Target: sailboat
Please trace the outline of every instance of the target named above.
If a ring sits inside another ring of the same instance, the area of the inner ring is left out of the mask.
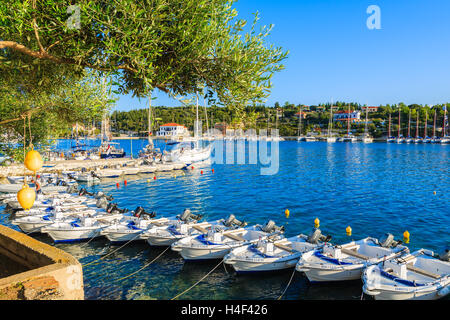
[[[389,114],[389,119],[388,132],[387,143],[392,143],[396,141],[395,137],[393,136],[391,136],[391,114]]]
[[[443,130],[442,138],[440,141],[441,144],[450,144],[450,136],[448,135],[447,134],[446,128],[448,125],[447,108],[448,107],[444,106],[444,113],[443,126],[442,130]]]
[[[427,111],[425,110],[426,115],[425,119],[424,132],[424,137],[422,141],[424,143],[431,143],[431,139],[427,134],[428,119],[427,118]]]
[[[198,96],[197,94],[196,105],[196,122],[194,125],[194,139],[189,139],[191,140],[169,142],[167,145],[168,149],[164,151],[163,160],[169,162],[174,162],[183,163],[189,165],[193,163],[200,162],[207,160],[211,157],[212,149],[212,143],[205,147],[200,146],[200,142],[199,133],[200,130],[199,125],[198,102]]]
[[[301,125],[302,115],[302,106],[300,105],[299,121],[298,132],[298,136],[297,141],[306,141],[306,137],[302,136],[301,129],[302,129]]]
[[[431,140],[431,143],[440,143],[440,138],[436,136],[436,115],[437,117],[436,111],[436,107],[435,110],[434,114],[433,131],[433,136]]]
[[[365,126],[365,130],[363,138],[362,137],[362,142],[365,143],[371,143],[373,142],[373,138],[368,134],[368,107],[366,107],[366,113]]]
[[[357,140],[357,138],[350,134],[350,119],[351,115],[350,110],[350,105],[348,106],[347,119],[347,135],[342,138],[342,141],[345,142],[356,142]]]
[[[331,103],[330,110],[330,116],[328,128],[328,135],[326,139],[326,142],[330,143],[334,143],[337,140],[335,136],[332,136],[332,125],[333,121],[332,114],[333,103]]]
[[[416,134],[415,136],[414,143],[419,144],[417,143],[422,143],[423,141],[421,137],[419,135],[419,112],[417,111],[416,128]]]
[[[123,148],[118,147],[120,144],[116,142],[112,142],[109,131],[109,120],[105,114],[102,121],[101,147],[99,147],[100,159],[117,158],[123,158],[126,154]]]
[[[406,139],[405,138],[405,143],[409,143],[408,144],[413,142],[415,140],[411,137],[410,132],[411,116],[411,111],[409,108],[409,113],[408,130],[408,135]]]
[[[139,153],[139,157],[147,160],[151,162],[152,163],[156,162],[160,162],[162,157],[162,154],[159,148],[155,148],[152,137],[152,117],[151,98],[151,94],[149,94],[149,99],[148,120],[148,143]]]
[[[401,112],[400,114],[401,110],[399,106],[398,126],[398,136],[396,140],[396,143],[401,144],[399,143],[404,143],[405,141],[404,136],[403,138],[403,134],[402,136],[400,132],[401,124]]]

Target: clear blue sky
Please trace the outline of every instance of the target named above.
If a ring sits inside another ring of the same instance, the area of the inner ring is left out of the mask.
[[[330,101],[349,101],[372,105],[402,102],[406,103],[433,104],[450,102],[450,0],[445,0],[281,0],[239,0],[235,5],[240,17],[252,22],[252,13],[260,11],[260,25],[275,24],[269,42],[291,51],[285,63],[286,69],[274,75],[272,92],[266,104],[273,105],[276,101],[310,105]],[[365,24],[370,15],[365,12],[369,5],[378,5],[381,11],[381,29],[369,30]],[[147,100],[133,99],[129,96],[121,96],[117,104],[116,110],[128,110],[146,107]],[[154,105],[177,106],[181,103],[157,91]]]

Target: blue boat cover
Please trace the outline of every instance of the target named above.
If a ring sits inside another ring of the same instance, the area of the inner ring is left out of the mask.
[[[328,262],[338,265],[353,265],[353,263],[348,262],[340,261],[337,259],[328,257],[324,255],[320,252],[315,250],[314,255],[317,257]]]

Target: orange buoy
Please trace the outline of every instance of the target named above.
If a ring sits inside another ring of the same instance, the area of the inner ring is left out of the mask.
[[[30,210],[34,203],[36,198],[36,194],[35,191],[26,184],[24,184],[22,188],[17,194],[17,198],[19,203],[24,210]]]
[[[127,184],[127,180],[124,180],[124,184],[126,187]]]
[[[203,170],[201,170],[201,174],[203,174]]]
[[[27,152],[24,162],[25,166],[30,170],[34,172],[35,172],[42,168],[43,162],[41,155],[37,151],[33,150]]]
[[[212,169],[212,173],[214,173],[214,169]]]
[[[118,187],[119,189],[119,185],[120,186],[118,182],[116,184],[117,189]]]
[[[191,166],[192,171],[194,168],[194,166]]]
[[[157,179],[155,175],[154,178],[155,181]]]

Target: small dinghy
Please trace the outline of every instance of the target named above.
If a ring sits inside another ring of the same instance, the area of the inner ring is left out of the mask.
[[[73,242],[82,241],[97,237],[101,235],[100,232],[109,225],[108,221],[120,218],[120,214],[115,215],[109,215],[94,217],[83,217],[71,222],[57,222],[51,225],[43,227],[41,230],[42,233],[46,233],[53,239],[55,243],[64,242]]]
[[[236,248],[224,257],[224,263],[232,266],[235,271],[239,273],[248,272],[275,271],[295,267],[302,253],[316,249],[325,242],[328,242],[332,236],[322,236],[320,229],[314,229],[312,233],[308,236],[301,234],[288,238],[284,238],[276,240],[269,238],[259,241],[256,243]]]
[[[370,265],[377,264],[384,260],[391,259],[395,257],[409,252],[407,247],[400,245],[400,242],[394,240],[394,238],[391,234],[387,234],[380,240],[370,237],[357,241],[353,241],[343,245],[335,245],[327,244],[320,248],[304,253],[301,257],[296,266],[296,270],[304,273],[311,282],[321,282],[355,280],[360,279],[364,268]]]
[[[198,222],[202,219],[202,215],[193,215],[189,209],[185,209],[182,215],[175,217],[178,219],[174,222],[169,224],[164,223],[161,227],[156,225],[146,231],[142,235],[142,239],[146,239],[149,244],[153,246],[169,246],[173,243],[185,237],[193,235],[198,235],[205,232],[214,225],[219,225],[220,221],[212,222]]]
[[[208,231],[201,232],[201,234],[184,238],[172,244],[172,250],[179,252],[182,257],[187,260],[221,259],[233,249],[245,245],[258,242],[257,241],[266,239],[269,237],[274,240],[281,238],[284,228],[276,226],[271,220],[263,226],[257,225],[250,227],[238,227],[247,224],[236,220],[232,214],[223,224],[222,230],[215,230],[212,228]]]
[[[378,300],[433,300],[442,298],[450,293],[450,252],[448,247],[443,253],[436,255],[431,250],[422,249],[402,257],[386,261],[382,263],[368,267],[364,272],[362,278],[364,284],[363,289],[364,293],[373,297]]]
[[[14,219],[12,222],[13,225],[17,225],[23,232],[28,233],[36,233],[41,232],[41,228],[53,224],[58,221],[63,221],[68,218],[61,212],[58,212],[54,214],[48,214],[34,215],[26,216]],[[68,219],[71,221],[74,221],[73,217]]]
[[[157,215],[154,213],[148,213],[141,207],[137,207],[131,214],[130,216],[124,216],[120,219],[101,231],[101,235],[105,236],[110,242],[115,243],[126,242],[136,240],[144,240],[140,235],[153,226],[162,226],[177,222],[176,218],[163,218],[153,219]]]

